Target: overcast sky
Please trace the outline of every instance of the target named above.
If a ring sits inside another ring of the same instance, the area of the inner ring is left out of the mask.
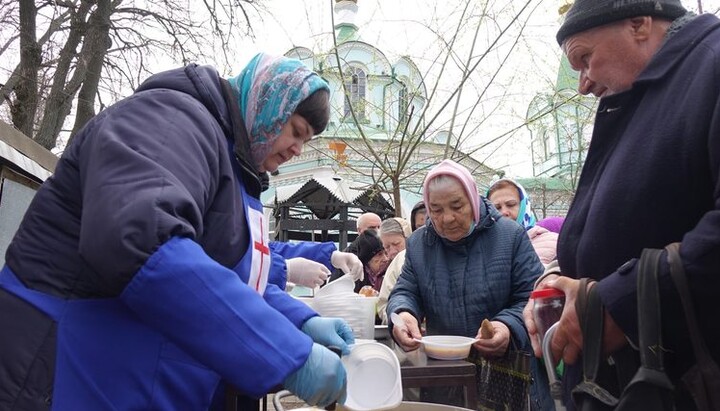
[[[472,130],[464,134],[473,136],[463,148],[467,150],[484,147],[473,156],[494,168],[504,169],[510,177],[531,177],[532,173],[529,130],[522,128],[510,138],[497,139],[504,132],[523,123],[529,102],[538,92],[552,92],[561,53],[553,38],[561,21],[557,9],[567,0],[532,0],[530,7],[523,12],[521,20],[526,23],[521,42],[513,45],[513,34],[492,47],[498,51],[482,61],[475,76],[462,91],[463,102],[471,101],[483,92],[483,105],[468,115]],[[437,77],[437,57],[442,56],[447,48],[439,45],[438,37],[451,38],[464,6],[470,4],[472,13],[479,14],[482,5],[487,3],[491,14],[496,18],[498,27],[502,27],[525,0],[443,0],[359,0],[356,22],[360,29],[361,39],[377,47],[392,61],[401,55],[410,57],[418,66],[429,84],[433,85]],[[228,54],[234,57],[226,75],[237,74],[254,55],[261,51],[279,55],[296,46],[304,46],[316,52],[327,52],[331,47],[332,11],[335,0],[261,0],[256,3],[267,9],[259,15],[251,15],[255,38],[242,38]],[[476,24],[467,24],[455,48],[457,52],[455,66],[461,65],[467,57]],[[489,42],[495,38],[492,27],[481,31],[475,50],[475,56],[488,48]],[[440,83],[439,91],[449,94],[460,77],[459,73],[455,76],[444,74],[448,82]],[[160,57],[154,72],[176,67],[178,63]],[[704,11],[717,13],[720,8],[720,0],[704,0]],[[508,62],[495,74],[504,50],[510,50]],[[682,1],[686,8],[697,11],[697,1]],[[215,65],[222,70],[220,62],[207,61],[198,63]],[[494,87],[484,90],[489,78],[493,78]],[[439,129],[446,125],[435,123]],[[488,26],[486,19],[481,27]]]
[[[459,14],[466,1],[452,0],[441,2],[426,0],[359,0],[356,23],[360,28],[361,39],[378,47],[392,61],[399,55],[411,56],[422,72],[429,71],[433,61],[440,53],[433,30],[440,31],[448,40],[459,19]],[[555,77],[559,53],[553,39],[558,21],[557,8],[553,1],[533,2],[535,7],[525,32],[526,44],[519,46],[514,53],[518,61],[509,63],[505,70],[505,84],[512,84],[521,91],[507,93],[522,102],[502,111],[495,109],[491,119],[479,127],[477,141],[469,145],[474,147],[499,134],[521,120],[535,91]],[[280,55],[295,46],[305,46],[314,51],[327,51],[330,47],[331,12],[334,1],[329,0],[285,1],[270,0],[263,3],[267,5],[270,16],[255,25],[255,40],[246,42],[236,52],[238,64],[232,69],[237,73],[258,50]],[[514,176],[530,176],[532,172],[528,138],[521,137],[510,141],[503,140],[479,153],[475,157],[493,167],[504,169]],[[508,10],[521,2],[511,0],[496,0],[494,6]],[[535,58],[541,61],[530,64],[528,48],[542,49]],[[465,30],[463,43],[469,47],[473,31]],[[462,94],[468,99],[477,94],[471,89]],[[487,115],[477,112],[478,122]],[[486,78],[491,75],[490,65],[482,63],[489,68]],[[476,46],[476,50],[485,51],[486,47]],[[467,54],[459,53],[460,58],[465,59]],[[530,16],[529,9],[523,15]]]
[[[545,91],[555,79],[560,53],[553,37],[561,21],[557,11],[565,0],[542,0],[533,2],[532,14],[525,29],[523,44],[516,46],[511,60],[503,70],[505,77],[500,82],[513,89],[501,98],[511,102],[498,109],[478,128],[477,145],[493,138],[523,118],[529,102],[537,92]],[[408,55],[417,63],[422,72],[439,52],[428,27],[448,33],[454,29],[459,10],[468,0],[447,0],[442,2],[427,0],[359,0],[356,23],[360,28],[361,38],[382,50],[391,60],[398,55]],[[239,44],[236,52],[237,62],[232,68],[237,73],[258,50],[280,55],[295,46],[305,46],[316,52],[329,50],[332,0],[306,0],[302,1],[264,0],[269,12],[262,21],[254,24],[255,38]],[[483,150],[475,157],[493,167],[505,169],[509,176],[522,177],[532,176],[529,132],[523,130],[509,140],[503,140]],[[705,12],[717,12],[720,7],[720,0],[702,1]],[[496,7],[506,8],[519,3],[506,0],[488,0]],[[697,10],[697,1],[682,1],[687,9]]]

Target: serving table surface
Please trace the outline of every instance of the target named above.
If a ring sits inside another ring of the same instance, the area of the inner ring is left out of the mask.
[[[399,348],[382,327],[376,327],[376,341],[381,343],[393,349],[400,363],[402,384],[403,388],[417,388],[439,386],[463,386],[465,396],[465,408],[476,409],[477,405],[476,380],[476,368],[474,364],[463,360],[437,360],[427,357],[423,348],[408,353]],[[237,390],[228,386],[226,400],[226,411],[233,411],[241,409],[237,401],[239,394]],[[267,410],[267,400],[257,401],[258,409]]]

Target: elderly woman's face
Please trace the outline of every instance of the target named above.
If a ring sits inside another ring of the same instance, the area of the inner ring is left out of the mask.
[[[503,216],[507,217],[513,220],[517,219],[519,212],[520,200],[518,188],[512,187],[504,187],[494,191],[490,196],[489,200]]]
[[[282,128],[279,136],[273,144],[270,152],[263,162],[259,171],[273,172],[277,170],[281,164],[302,153],[302,146],[306,143],[313,137],[314,131],[305,118],[297,114],[293,114]]]
[[[375,272],[379,272],[387,266],[388,258],[386,253],[383,249],[370,259],[368,263],[369,268]]]
[[[435,187],[428,193],[429,201],[428,209],[430,218],[437,233],[442,237],[452,241],[457,241],[463,238],[469,231],[472,225],[473,219],[473,212],[471,203],[464,190],[460,182],[453,178],[445,184]]]
[[[389,260],[392,260],[400,251],[405,250],[406,243],[405,236],[398,234],[382,234],[381,238],[383,245],[385,251]]]
[[[426,219],[426,211],[427,210],[424,209],[417,211],[414,217],[414,223],[416,228],[422,227],[425,223]]]

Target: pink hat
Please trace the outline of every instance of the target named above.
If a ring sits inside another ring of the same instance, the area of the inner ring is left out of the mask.
[[[431,180],[441,175],[447,175],[456,178],[461,183],[470,202],[473,210],[474,221],[476,224],[480,222],[479,194],[474,180],[470,172],[463,166],[451,160],[446,159],[431,169],[426,176],[423,185],[423,199],[429,211],[430,205],[428,193],[428,185]]]

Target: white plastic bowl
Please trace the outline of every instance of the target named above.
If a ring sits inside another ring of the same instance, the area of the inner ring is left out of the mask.
[[[433,336],[426,336],[419,340],[424,346],[425,352],[428,357],[441,360],[459,360],[467,358],[472,344],[478,341],[477,339],[462,336],[442,335],[437,335]]]
[[[335,280],[328,283],[315,292],[315,298],[323,297],[327,297],[333,295],[343,295],[353,293],[355,282],[351,275],[346,274]]]
[[[341,358],[347,372],[347,397],[343,408],[354,411],[383,410],[394,409],[402,402],[402,392],[401,371],[399,361],[393,350],[382,344],[373,341],[352,345],[350,355]]]

